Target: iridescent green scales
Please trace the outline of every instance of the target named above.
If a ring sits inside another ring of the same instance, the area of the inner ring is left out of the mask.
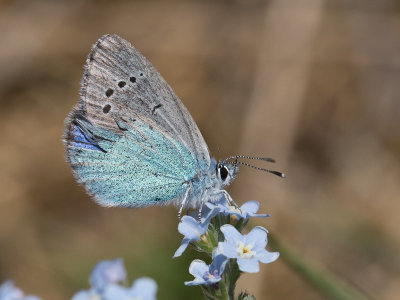
[[[197,169],[196,161],[187,148],[180,143],[169,139],[151,126],[141,121],[136,121],[134,127],[125,127],[122,135],[94,126],[86,121],[80,121],[79,127],[83,127],[85,131],[90,131],[92,136],[102,137],[96,143],[103,151],[72,146],[68,149],[72,165],[80,180],[100,204],[107,206],[139,207],[166,204],[180,195],[185,191],[188,185],[184,183],[195,176]]]

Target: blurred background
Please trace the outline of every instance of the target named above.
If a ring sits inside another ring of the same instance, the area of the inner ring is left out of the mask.
[[[286,180],[251,169],[242,168],[238,178],[228,190],[237,203],[258,199],[261,203],[261,211],[271,213],[271,218],[252,222],[266,227],[275,236],[319,268],[333,273],[374,299],[400,299],[400,200],[400,2],[395,0],[274,0],[135,1],[62,1],[2,0],[0,6],[0,281],[10,278],[28,293],[40,295],[45,299],[68,299],[79,289],[88,288],[87,279],[92,268],[99,260],[123,257],[131,280],[141,276],[152,276],[159,284],[158,299],[203,299],[199,288],[184,286],[183,281],[193,279],[187,270],[193,257],[188,251],[178,259],[171,259],[180,242],[175,208],[105,209],[95,204],[75,181],[65,160],[61,139],[64,119],[77,100],[84,62],[92,44],[104,33],[117,33],[132,43],[152,62],[186,105],[202,131],[213,156],[220,158],[235,154],[262,155],[276,158],[278,163],[271,167],[287,173]],[[238,289],[246,289],[261,299],[326,299],[326,297],[281,260],[261,267],[261,273],[241,276]]]

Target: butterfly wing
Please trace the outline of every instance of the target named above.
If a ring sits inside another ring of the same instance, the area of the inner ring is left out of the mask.
[[[104,35],[93,47],[88,57],[82,82],[81,97],[78,105],[67,118],[64,139],[67,159],[70,163],[78,180],[83,183],[88,191],[101,204],[107,206],[117,206],[138,207],[169,203],[183,194],[187,187],[184,183],[199,174],[208,170],[210,163],[210,155],[206,144],[197,126],[187,110],[162,77],[146,58],[125,40],[115,35]]]

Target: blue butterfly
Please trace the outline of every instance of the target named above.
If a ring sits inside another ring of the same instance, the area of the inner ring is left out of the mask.
[[[143,55],[127,41],[116,35],[105,35],[96,42],[88,56],[81,85],[81,95],[78,104],[73,109],[66,120],[66,126],[63,139],[66,150],[66,157],[78,181],[84,184],[87,191],[99,204],[109,207],[131,207],[136,208],[149,206],[174,204],[180,208],[179,216],[183,208],[195,208],[200,210],[205,202],[220,199],[223,194],[229,203],[233,201],[224,189],[235,177],[238,171],[238,164],[252,166],[237,159],[245,158],[274,161],[268,158],[233,156],[217,163],[210,155],[208,148],[195,122],[180,100],[159,73]],[[284,177],[281,173],[260,168],[256,168]]]

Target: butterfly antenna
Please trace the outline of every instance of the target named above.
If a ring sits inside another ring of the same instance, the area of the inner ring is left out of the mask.
[[[224,162],[232,159],[236,159],[236,160],[240,158],[256,160],[260,160],[274,163],[276,162],[273,158],[261,157],[256,157],[241,155],[237,155],[235,156],[231,156],[225,159]]]
[[[254,166],[244,162],[238,161],[236,160],[235,162],[236,164],[240,164],[249,167],[254,168],[254,169],[266,172],[273,174],[282,178],[284,178],[286,177],[285,174],[277,171],[267,169]]]
[[[238,163],[238,159],[235,159],[234,164],[233,162],[234,169],[234,173],[235,175],[236,171]]]

